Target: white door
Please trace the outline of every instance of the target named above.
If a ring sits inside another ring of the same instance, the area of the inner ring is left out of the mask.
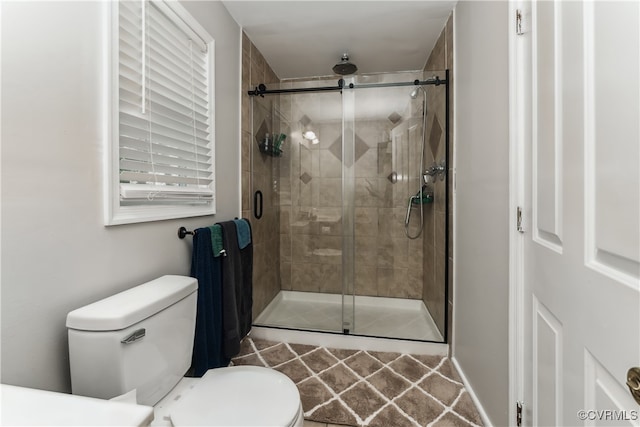
[[[628,369],[640,365],[640,2],[591,2],[541,1],[517,5],[523,13],[523,34],[514,37],[517,62],[515,69],[517,115],[514,132],[520,144],[521,190],[524,224],[521,265],[520,336],[522,371],[520,396],[524,402],[523,425],[640,425],[640,406],[632,397],[626,385]]]

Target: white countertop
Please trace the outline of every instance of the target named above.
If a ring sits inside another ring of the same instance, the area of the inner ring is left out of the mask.
[[[15,426],[22,425],[39,426],[145,426],[150,424],[154,417],[153,407],[99,399],[41,390],[0,384],[0,424],[4,426]]]

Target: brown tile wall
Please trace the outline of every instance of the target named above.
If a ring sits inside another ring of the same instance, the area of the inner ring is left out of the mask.
[[[280,159],[268,156],[259,152],[258,143],[267,131],[271,134],[279,132],[279,120],[274,119],[279,100],[275,97],[258,98],[253,100],[256,104],[252,110],[252,99],[245,92],[260,84],[279,83],[279,79],[258,50],[243,31],[242,48],[242,161],[242,216],[249,219],[252,225],[254,258],[253,279],[253,315],[255,319],[280,290],[279,266],[280,262],[279,236],[277,232],[279,228],[279,205],[277,179]],[[259,220],[254,217],[253,208],[253,193],[259,189],[263,194],[263,216]]]
[[[340,145],[335,142],[341,138],[340,99],[336,94],[312,93],[310,94],[284,95],[280,98],[280,120],[282,132],[288,135],[285,143],[280,172],[280,266],[281,288],[287,290],[329,293],[342,293],[342,217]],[[317,116],[317,111],[307,106],[319,103],[327,103],[329,111],[337,111],[335,119]],[[322,78],[295,80],[295,87],[306,87],[335,84],[335,80],[321,84]],[[316,145],[301,137],[306,130],[312,130],[320,142]],[[290,87],[294,81],[282,82],[283,87]]]
[[[422,298],[440,330],[444,334],[445,316],[448,316],[448,332],[451,337],[453,301],[452,279],[453,275],[453,241],[452,237],[453,213],[452,165],[453,153],[453,81],[449,86],[450,93],[449,160],[447,167],[448,180],[436,180],[434,187],[434,204],[425,216],[424,261],[424,284]],[[425,164],[428,168],[435,161],[439,164],[445,157],[445,91],[440,87],[432,86],[428,87],[429,111],[427,118],[427,147],[425,151]],[[449,78],[453,78],[453,18],[451,14],[425,65],[425,78],[435,74],[444,79],[444,69],[450,69]],[[448,299],[445,312],[445,267],[448,263],[449,270],[448,285]],[[449,215],[449,250],[446,254],[445,221]],[[448,215],[445,203],[445,185],[449,185],[449,204]]]
[[[355,204],[355,294],[360,295],[420,299],[422,292],[422,257],[423,251],[422,236],[412,241],[405,236],[404,219],[409,195],[417,191],[419,186],[417,178],[408,182],[400,180],[393,185],[387,178],[393,171],[406,176],[417,177],[419,166],[419,135],[401,123],[384,120],[357,121],[355,127],[357,152],[358,137],[370,148],[356,161]],[[407,123],[413,114],[410,109],[400,113]],[[413,209],[412,224],[417,224],[419,220],[419,210]],[[395,149],[397,163],[394,168],[392,162]],[[416,230],[412,228],[412,233],[417,234]]]

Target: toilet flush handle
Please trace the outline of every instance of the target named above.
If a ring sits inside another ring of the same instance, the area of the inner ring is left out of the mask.
[[[122,344],[130,344],[135,342],[143,338],[146,334],[146,329],[142,328],[135,331],[134,332],[123,339],[121,341]]]

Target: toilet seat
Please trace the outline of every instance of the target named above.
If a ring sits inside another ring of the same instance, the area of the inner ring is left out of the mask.
[[[253,366],[238,366],[208,370],[202,378],[198,380],[190,392],[172,405],[170,412],[171,423],[175,426],[191,426],[196,425],[219,426],[271,426],[286,427],[302,424],[302,413],[299,393],[294,383],[285,375],[272,369]]]

